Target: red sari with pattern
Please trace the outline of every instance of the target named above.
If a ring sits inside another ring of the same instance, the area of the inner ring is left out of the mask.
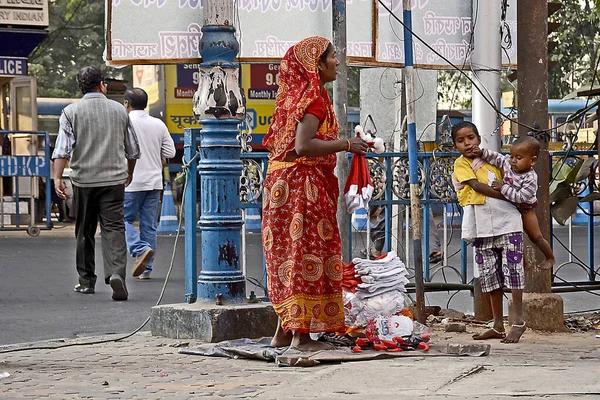
[[[337,140],[339,128],[327,90],[320,92],[320,81],[317,67],[320,56],[325,52],[329,44],[327,39],[315,36],[303,40],[288,50],[281,63],[279,74],[279,88],[276,99],[276,107],[270,128],[263,141],[263,145],[269,150],[269,167],[264,186],[262,236],[267,268],[269,297],[286,331],[292,330],[303,333],[341,331],[344,327],[344,315],[342,299],[342,287],[343,265],[341,255],[341,244],[336,217],[338,191],[338,181],[334,173],[336,154],[320,157],[301,157],[291,162],[284,161],[287,154],[294,149],[297,123],[307,113],[317,116],[320,122],[315,138],[323,140]]]

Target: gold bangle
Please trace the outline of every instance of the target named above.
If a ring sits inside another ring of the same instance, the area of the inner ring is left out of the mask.
[[[347,152],[350,152],[351,147],[351,143],[349,139],[346,139],[346,140],[348,144]]]

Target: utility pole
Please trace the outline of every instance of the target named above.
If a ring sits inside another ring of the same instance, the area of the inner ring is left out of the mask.
[[[473,9],[472,14],[474,30],[474,48],[471,56],[474,79],[472,90],[472,109],[473,113],[472,120],[477,127],[481,135],[482,147],[498,152],[501,148],[500,127],[496,109],[500,109],[501,45],[501,4],[496,0],[480,0],[473,3]],[[492,312],[489,297],[482,292],[477,273],[475,273],[474,284],[474,309],[475,317],[480,320],[492,320]],[[487,102],[494,104],[495,108]]]
[[[413,243],[413,258],[415,273],[416,320],[425,324],[424,293],[422,243],[421,218],[418,172],[416,129],[415,90],[415,78],[413,66],[413,51],[411,0],[403,0],[404,40],[406,91],[408,139],[408,156],[409,162],[411,210],[412,235]]]
[[[346,7],[346,0],[334,0],[332,10],[332,18],[333,40],[339,62],[337,77],[333,84],[333,97],[334,109],[340,128],[339,135],[340,139],[347,139],[347,85],[348,79],[347,60]],[[343,191],[349,171],[348,162],[348,154],[340,151],[337,155],[337,162],[335,171],[338,178],[338,186],[340,189],[340,196],[338,197],[337,220],[341,238],[342,248],[342,256],[345,263],[349,262],[351,258],[349,246],[349,237],[346,233],[349,229],[349,217],[343,195]]]
[[[472,92],[472,99],[473,123],[477,126],[482,138],[482,147],[495,151],[500,151],[501,146],[500,131],[496,109],[500,108],[501,92],[500,94],[501,63],[501,4],[496,0],[480,0],[473,3],[474,47],[471,58],[472,62],[472,71],[475,76]],[[490,105],[488,101],[494,104],[495,108]],[[481,89],[482,94],[477,88]]]
[[[517,5],[517,42],[519,122],[528,126],[519,126],[519,136],[526,136],[532,126],[539,133],[548,129],[548,60],[547,29],[548,6],[546,1],[532,0],[518,0]],[[552,271],[537,268],[545,258],[540,250],[525,237],[525,291],[523,301],[523,313],[529,327],[549,331],[564,331],[563,308],[562,297],[551,294],[551,283]],[[543,236],[550,241],[549,183],[550,171],[550,161],[548,149],[549,135],[537,135],[541,150],[534,169],[538,175],[538,189],[537,196],[539,205],[535,210]]]
[[[200,67],[201,81],[194,97],[194,114],[198,116],[202,125],[200,133],[200,159],[199,163],[201,202],[201,214],[198,226],[202,233],[202,268],[198,278],[198,299],[207,301],[215,299],[236,302],[245,301],[245,278],[242,273],[240,251],[240,235],[243,222],[239,202],[239,181],[242,169],[242,163],[240,158],[241,146],[237,138],[239,122],[245,118],[245,101],[239,85],[239,67],[235,60],[240,49],[233,25],[233,0],[215,0],[205,2],[204,13],[203,35],[199,45],[203,63]],[[195,207],[193,203],[186,207]]]

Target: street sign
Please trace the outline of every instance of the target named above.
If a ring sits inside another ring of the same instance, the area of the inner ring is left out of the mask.
[[[36,156],[0,156],[0,176],[49,176],[49,166],[44,157]]]
[[[11,57],[6,57],[0,56],[0,76],[28,76],[27,63],[27,58]]]
[[[49,25],[48,5],[48,0],[0,0],[0,25],[9,25],[15,27],[27,26],[46,27]]]

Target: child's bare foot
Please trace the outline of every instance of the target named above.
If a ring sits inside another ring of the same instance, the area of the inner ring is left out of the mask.
[[[486,331],[481,333],[474,334],[472,337],[476,340],[498,339],[502,339],[506,338],[506,333],[503,329],[501,330],[493,328],[491,328]]]
[[[555,263],[555,259],[553,258],[548,258],[536,267],[541,270],[548,270],[552,269]]]
[[[524,321],[521,325],[513,324],[508,335],[500,342],[507,343],[518,343],[521,337],[525,331],[526,329],[526,325]]]

